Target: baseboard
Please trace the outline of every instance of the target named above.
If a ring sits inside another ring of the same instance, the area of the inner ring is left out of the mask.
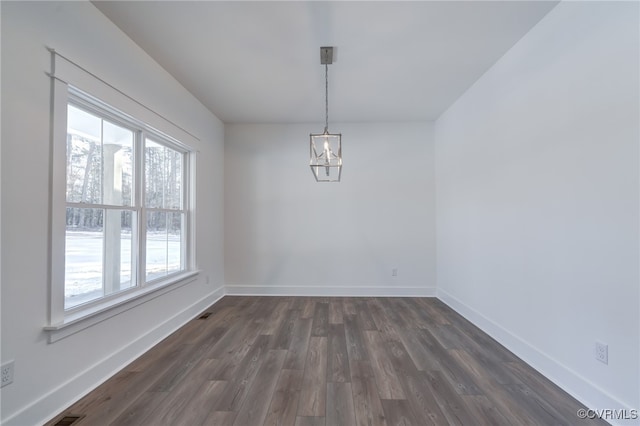
[[[371,287],[359,286],[290,286],[242,285],[227,285],[225,288],[225,295],[250,296],[309,296],[332,297],[435,297],[437,293],[435,287],[379,287],[375,286]]]
[[[436,295],[439,299],[508,349],[532,367],[572,396],[589,408],[595,410],[608,408],[613,409],[624,410],[628,413],[633,413],[632,408],[602,390],[585,378],[532,345],[491,320],[445,291],[439,288]],[[638,419],[620,420],[605,419],[615,425],[637,425]]]
[[[91,366],[40,398],[30,404],[8,418],[2,420],[2,424],[11,425],[32,425],[45,423],[87,394],[159,342],[192,319],[198,314],[224,296],[224,287],[221,287],[202,299],[186,308],[160,324],[140,338]]]

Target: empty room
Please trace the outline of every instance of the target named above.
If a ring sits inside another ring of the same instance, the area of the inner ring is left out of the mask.
[[[9,426],[170,425],[639,425],[640,415],[640,1],[4,1],[0,2],[1,59],[0,234],[1,359],[0,424]]]

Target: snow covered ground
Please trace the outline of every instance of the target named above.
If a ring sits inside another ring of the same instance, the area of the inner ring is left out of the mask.
[[[84,232],[67,232],[66,245],[65,292],[65,308],[69,308],[103,296],[103,232],[82,231]],[[147,240],[147,282],[171,272],[179,270],[181,253],[180,246],[180,236],[175,234],[157,233],[149,233]],[[120,290],[131,288],[132,251],[130,234],[122,233],[121,245]]]

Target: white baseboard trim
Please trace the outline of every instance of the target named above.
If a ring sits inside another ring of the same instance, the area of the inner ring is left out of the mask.
[[[276,286],[256,285],[227,285],[225,288],[225,295],[248,296],[308,296],[331,297],[435,297],[437,292],[435,287],[379,287],[349,286],[284,286],[280,285]]]
[[[114,353],[104,358],[30,404],[2,421],[2,425],[28,425],[43,424],[80,399],[155,345],[224,296],[224,287],[220,287],[204,298],[186,308],[169,318],[141,337]]]
[[[572,396],[589,408],[594,410],[611,409],[624,410],[628,413],[632,413],[632,407],[628,406],[614,397],[603,391],[594,384],[571,369],[491,320],[444,290],[439,288],[437,292],[437,297],[450,307],[500,343],[532,367]],[[638,419],[623,420],[605,419],[614,425],[637,425]]]

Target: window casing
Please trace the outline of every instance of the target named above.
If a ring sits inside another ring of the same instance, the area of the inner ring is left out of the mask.
[[[163,288],[181,283],[195,274],[193,218],[193,190],[195,152],[179,141],[71,86],[64,85],[65,96],[58,96],[53,108],[53,122],[52,255],[52,288],[50,324],[44,329],[55,330]]]

